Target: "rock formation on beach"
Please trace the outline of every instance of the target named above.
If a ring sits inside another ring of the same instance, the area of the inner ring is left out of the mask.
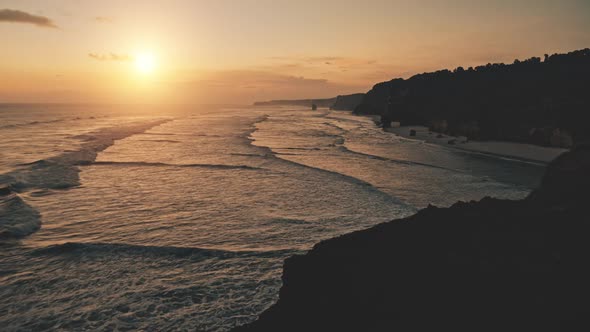
[[[429,207],[408,218],[396,220],[319,243],[305,255],[291,257],[285,261],[282,287],[279,301],[261,315],[256,322],[234,329],[238,331],[431,331],[439,330],[468,331],[549,331],[590,329],[590,268],[590,226],[587,209],[590,200],[587,191],[590,186],[590,146],[579,146],[559,157],[549,165],[540,187],[523,200],[515,201],[485,198],[478,202],[459,202],[449,208]]]
[[[545,55],[544,59],[534,57],[523,61],[515,60],[513,64],[491,64],[467,68],[459,67],[453,70],[444,70],[416,75],[408,79],[399,78],[376,84],[365,96],[360,104],[355,109],[355,113],[381,115],[386,121],[399,121],[403,125],[420,125],[430,127],[432,131],[479,140],[500,140],[568,148],[576,143],[588,141],[590,134],[587,129],[590,122],[590,94],[587,89],[590,84],[590,48],[563,54]]]

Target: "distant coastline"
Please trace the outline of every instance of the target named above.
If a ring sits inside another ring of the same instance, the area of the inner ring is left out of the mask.
[[[332,98],[308,99],[282,100],[258,101],[253,104],[255,106],[306,106],[311,107],[312,104],[316,104],[319,107],[330,107],[336,102],[336,97]]]
[[[355,93],[357,94],[345,95],[341,95],[332,98],[314,99],[277,100],[263,101],[258,101],[253,104],[255,106],[303,106],[310,107],[314,104],[319,107],[327,107],[336,110],[344,110],[353,111],[362,101],[364,97],[365,93]]]
[[[350,110],[359,115],[372,115],[378,117],[377,123],[387,130],[403,136],[404,131],[395,127],[416,126],[447,139],[449,145],[468,140],[472,142],[458,148],[547,162],[577,144],[590,141],[590,135],[585,128],[590,121],[590,95],[585,87],[590,86],[590,48],[563,54],[545,55],[543,59],[536,57],[521,61],[516,59],[513,64],[490,64],[465,69],[461,67],[416,75],[408,79],[397,78],[387,82],[378,83],[368,92],[322,99],[279,100],[256,102],[255,106],[272,105],[288,105],[329,107],[336,110]],[[507,144],[497,144],[497,142],[509,142],[521,144],[518,149],[509,148],[506,152]],[[433,140],[430,136],[421,139],[433,143],[441,143],[441,139]],[[526,145],[531,146],[536,153],[526,151]],[[536,149],[537,145],[548,149]]]

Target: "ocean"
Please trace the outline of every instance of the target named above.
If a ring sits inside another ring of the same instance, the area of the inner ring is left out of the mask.
[[[477,200],[487,196],[510,199],[524,198],[540,181],[544,165],[474,153],[407,139],[379,130],[370,118],[324,109],[314,111],[298,107],[206,106],[187,107],[92,105],[4,105],[0,105],[0,189],[0,217],[0,325],[3,331],[38,330],[66,330],[225,331],[251,321],[278,299],[284,258],[303,253],[320,241],[411,214],[428,205],[448,206],[457,201]]]

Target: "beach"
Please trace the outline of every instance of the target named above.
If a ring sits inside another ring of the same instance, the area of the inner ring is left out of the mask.
[[[457,137],[433,132],[424,126],[401,126],[394,128],[389,128],[383,129],[387,132],[409,139],[417,140],[450,148],[473,152],[493,155],[505,158],[513,158],[525,161],[548,163],[569,149],[562,148],[544,147],[530,144],[500,141],[471,141],[464,137]],[[415,136],[410,135],[411,131],[415,131]]]

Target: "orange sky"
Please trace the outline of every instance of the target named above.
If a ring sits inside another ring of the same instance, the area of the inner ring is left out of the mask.
[[[128,1],[21,0],[13,1],[0,0],[0,102],[84,102],[241,103],[280,98],[311,98],[366,91],[377,82],[437,69],[484,64],[490,62],[511,62],[515,59],[590,47],[590,1],[532,1],[410,1],[378,0],[352,1],[312,0]],[[156,65],[151,73],[137,71],[133,60],[139,52],[153,54]]]

